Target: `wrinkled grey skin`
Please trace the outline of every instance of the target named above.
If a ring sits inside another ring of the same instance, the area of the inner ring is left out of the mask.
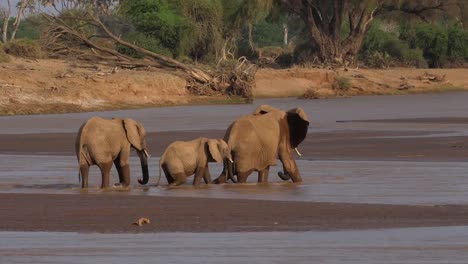
[[[109,183],[110,171],[113,163],[115,165],[119,176],[119,185],[127,187],[130,183],[130,177],[129,160],[131,148],[136,150],[141,162],[143,178],[138,180],[140,184],[147,184],[149,179],[148,174],[148,154],[146,150],[146,133],[144,127],[139,123],[132,119],[114,119],[110,120],[97,117],[92,117],[81,126],[76,139],[75,150],[80,168],[80,174],[82,178],[82,188],[88,188],[88,180],[89,166],[96,165],[100,168],[102,179],[101,188],[105,188],[109,187]]]

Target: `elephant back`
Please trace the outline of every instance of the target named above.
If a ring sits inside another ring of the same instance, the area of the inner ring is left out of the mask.
[[[236,165],[236,170],[241,171],[246,171],[251,169],[258,170],[262,170],[269,166],[276,165],[277,151],[280,140],[280,126],[275,115],[247,115],[235,121],[228,129],[225,135],[225,140],[232,151],[234,160]]]

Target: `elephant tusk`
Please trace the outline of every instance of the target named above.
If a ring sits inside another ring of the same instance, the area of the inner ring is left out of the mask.
[[[227,159],[232,163],[234,163],[234,161],[230,158]]]
[[[147,151],[146,149],[143,150],[144,154],[148,157],[152,157],[151,156]]]
[[[298,150],[299,149],[295,148],[294,149],[299,156],[303,156],[302,155]]]

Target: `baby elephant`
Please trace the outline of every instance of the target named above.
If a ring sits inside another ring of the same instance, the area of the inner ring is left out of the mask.
[[[190,141],[176,141],[170,144],[162,155],[159,163],[160,169],[159,178],[163,169],[169,185],[180,185],[185,183],[187,177],[195,174],[193,185],[199,185],[202,177],[207,185],[212,182],[208,166],[208,162],[233,162],[230,149],[225,141],[221,139],[200,138]]]

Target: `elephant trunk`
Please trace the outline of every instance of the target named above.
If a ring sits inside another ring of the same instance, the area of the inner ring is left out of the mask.
[[[234,176],[234,162],[232,162],[232,158],[231,160],[226,160],[224,161],[226,170],[227,170],[227,178],[228,180],[231,179],[233,183],[237,183],[237,181]]]
[[[147,154],[142,151],[140,152],[138,152],[138,153],[140,157],[142,171],[143,179],[138,179],[138,182],[143,185],[147,184],[149,180],[148,163],[148,158]]]
[[[278,172],[278,176],[283,180],[286,181],[291,179],[294,183],[302,182],[302,178],[299,171],[296,163],[292,156],[286,155],[280,156],[280,158],[283,164],[283,172]]]
[[[282,171],[278,172],[278,176],[284,181],[290,180],[291,178],[289,174],[290,173],[284,172],[280,172]]]

